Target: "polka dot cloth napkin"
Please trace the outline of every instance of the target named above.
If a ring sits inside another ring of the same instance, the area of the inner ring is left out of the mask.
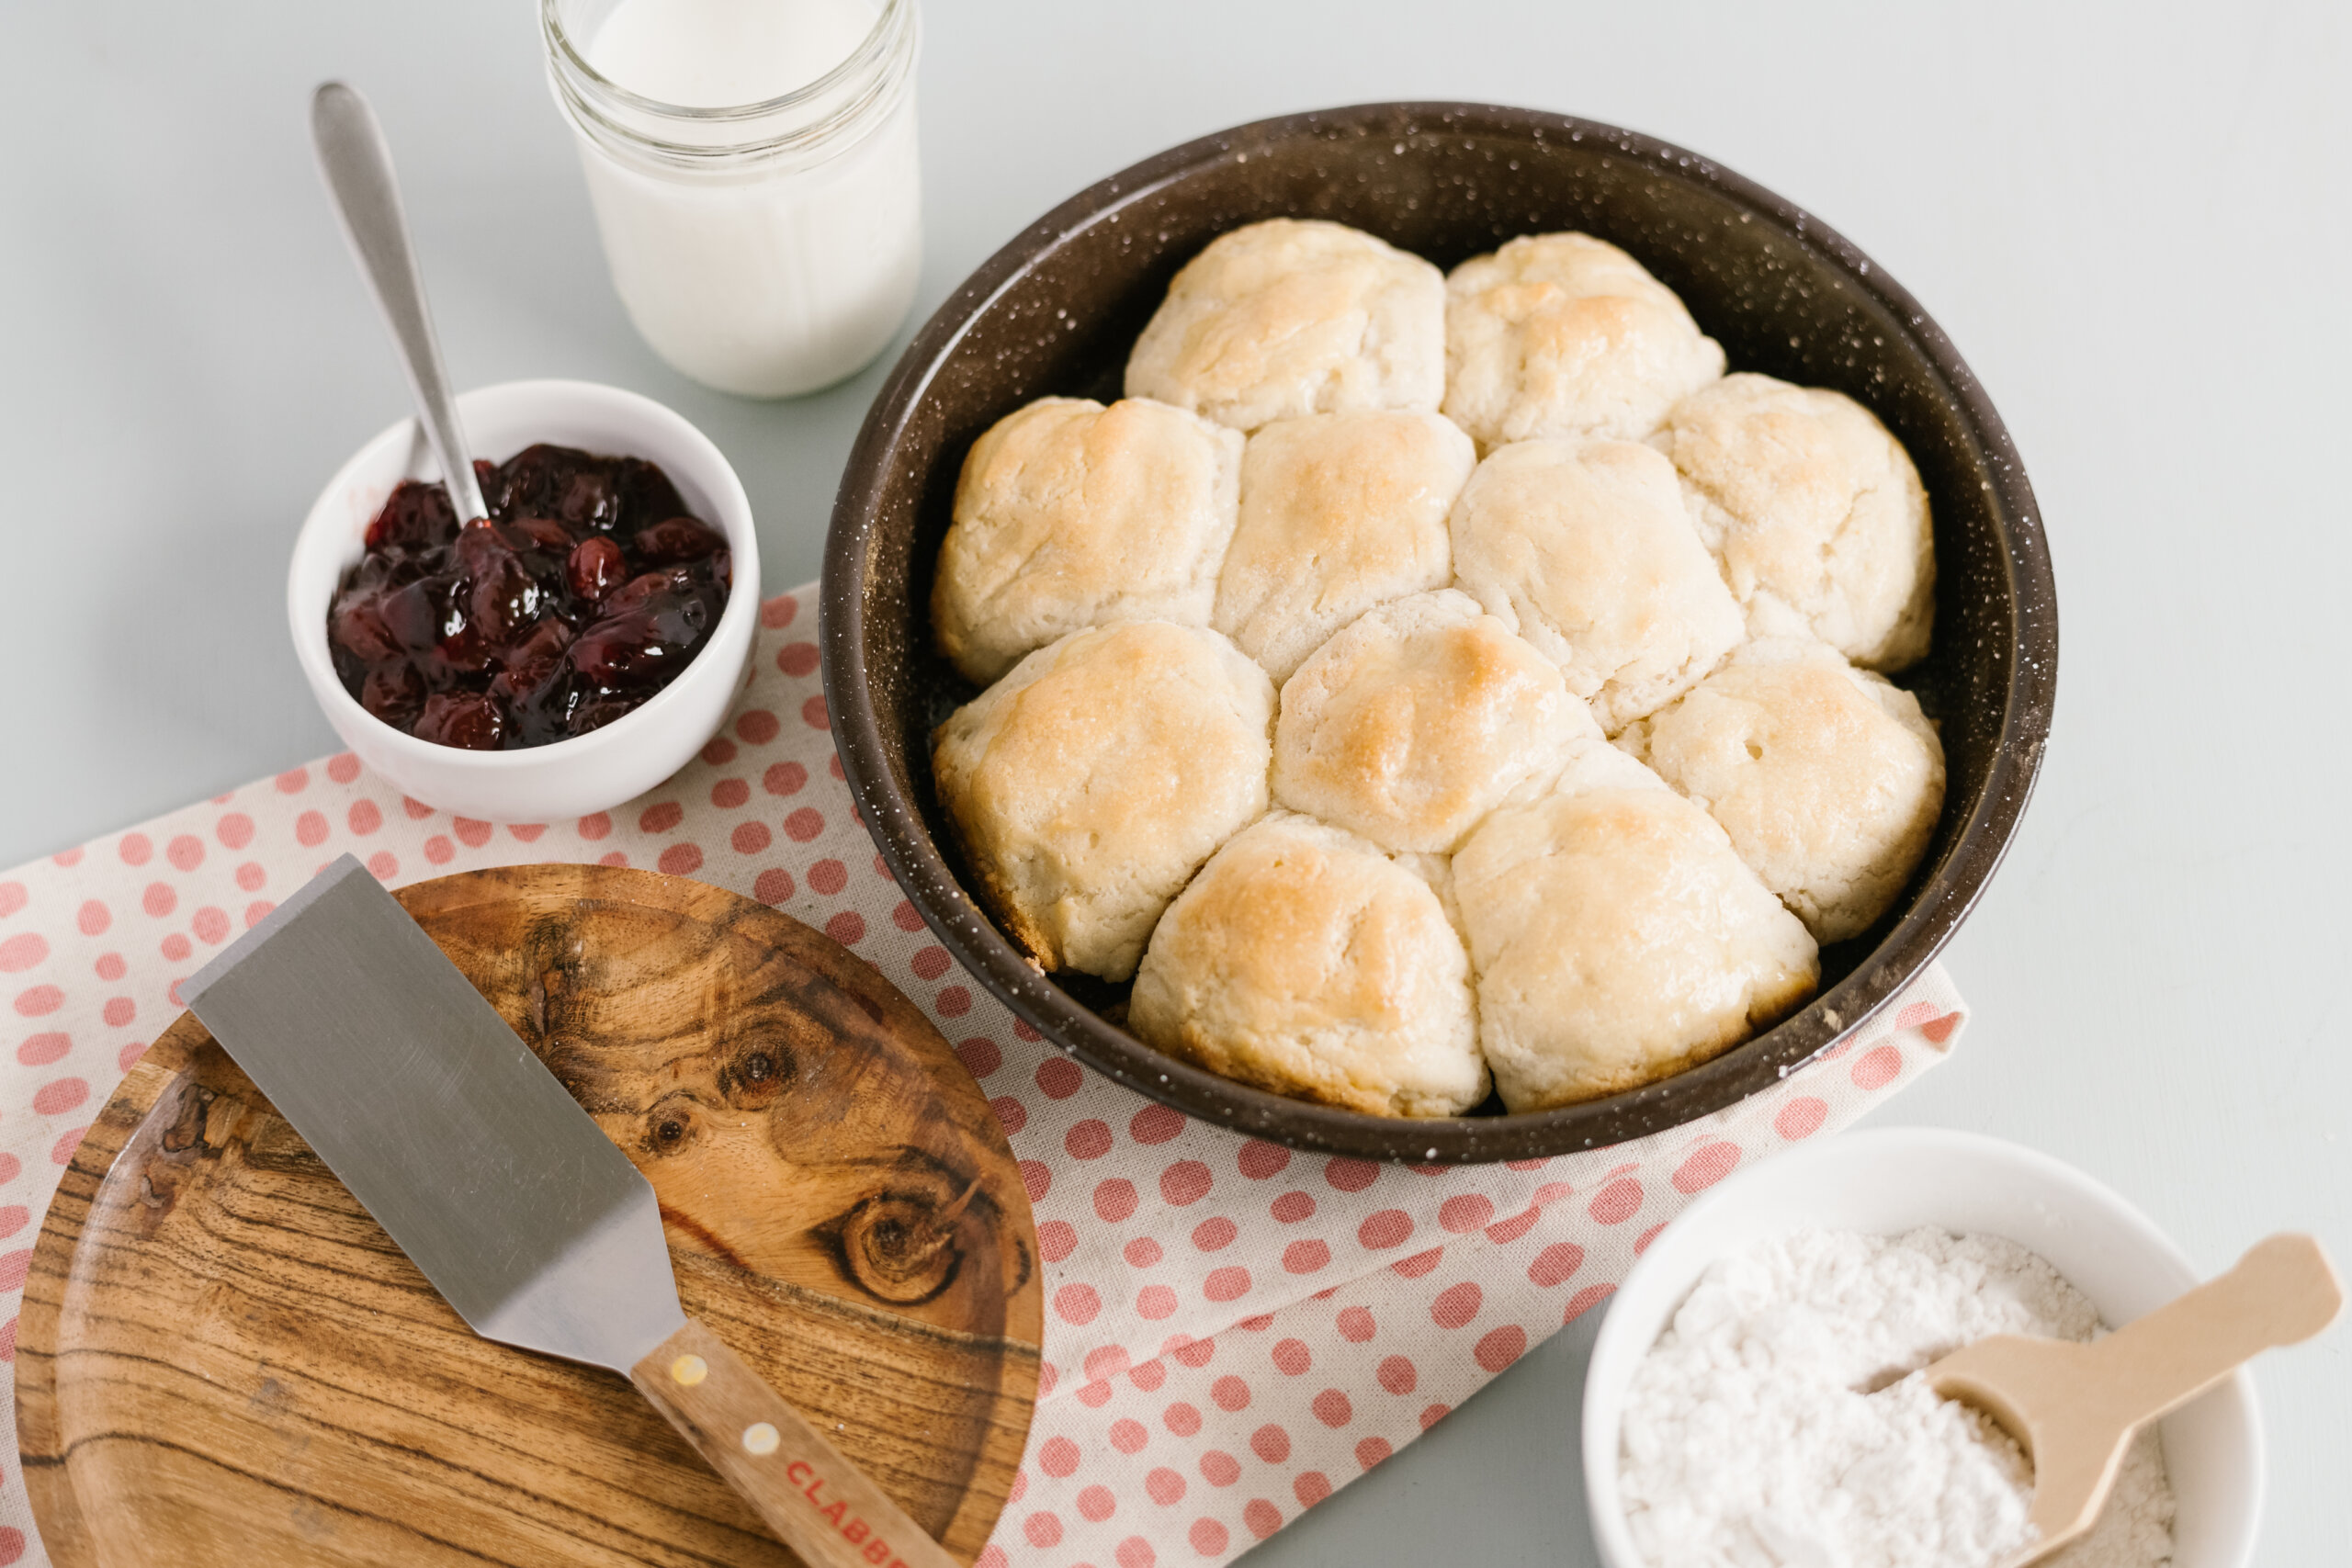
[[[1157,1562],[1211,1565],[1233,1556],[1392,1454],[1550,1333],[1606,1300],[1642,1247],[1689,1198],[1745,1162],[1842,1125],[1940,1059],[1962,1023],[1962,1003],[1941,968],[1932,968],[1859,1040],[1734,1110],[1632,1145],[1510,1166],[1406,1168],[1304,1155],[1191,1120],[1083,1070],[968,984],[901,896],[854,818],[831,748],[806,591],[767,602],[754,679],[725,730],[680,775],[628,807],[570,822],[501,826],[449,817],[403,796],[344,753],[0,876],[0,993],[14,1036],[0,1062],[0,1374],[5,1382],[37,1221],[92,1116],[152,1038],[179,1012],[179,982],[329,860],[349,850],[390,885],[492,864],[589,860],[695,876],[778,906],[871,960],[925,1009],[984,1087],[1010,1135],[1034,1203],[1047,1304],[1041,1398],[1024,1464],[981,1568],[1150,1568]],[[16,1466],[0,1466],[0,1563],[43,1562]]]

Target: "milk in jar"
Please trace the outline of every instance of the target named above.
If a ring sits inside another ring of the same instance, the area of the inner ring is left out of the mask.
[[[913,68],[919,28],[915,0],[542,0],[542,24],[556,95],[575,130],[602,239],[617,292],[636,327],[660,355],[683,373],[719,389],[756,397],[788,396],[831,385],[864,367],[888,343],[912,303],[921,261],[921,211]]]

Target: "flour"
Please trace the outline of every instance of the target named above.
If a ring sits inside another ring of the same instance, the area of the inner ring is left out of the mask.
[[[1989,1568],[2028,1542],[2032,1470],[2014,1442],[1981,1413],[1935,1395],[1913,1372],[1949,1351],[1988,1334],[2017,1333],[2086,1341],[2100,1328],[2096,1309],[2043,1260],[2009,1241],[1924,1229],[1897,1237],[1801,1231],[1717,1263],[1706,1272],[1634,1376],[1623,1417],[1620,1490],[1632,1536],[1648,1568]],[[2054,1568],[2157,1568],[2171,1562],[2173,1498],[2156,1434],[2149,1430],[2129,1450],[2113,1494],[2092,1534],[2051,1560]]]

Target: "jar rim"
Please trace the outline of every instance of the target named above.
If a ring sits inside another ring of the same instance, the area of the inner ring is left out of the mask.
[[[564,65],[628,108],[657,117],[713,124],[758,119],[815,101],[837,90],[861,73],[872,72],[892,48],[891,27],[915,0],[880,0],[874,25],[856,47],[830,71],[782,95],[742,105],[707,107],[679,105],[638,93],[616,83],[592,65],[562,24],[558,11],[563,0],[540,0],[539,9],[544,38]]]

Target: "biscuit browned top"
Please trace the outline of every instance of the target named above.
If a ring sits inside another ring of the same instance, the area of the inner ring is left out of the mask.
[[[1125,382],[1128,395],[1157,398],[1240,430],[1318,412],[1386,408],[1435,409],[1444,394],[1444,282],[1434,265],[1353,228],[1323,220],[1276,219],[1241,227],[1219,237],[1182,270],[1132,351]]]
[[[1404,599],[1368,613],[1315,653],[1284,686],[1275,743],[1274,792],[1283,804],[1360,833],[1392,850],[1442,853],[1514,790],[1540,786],[1556,773],[1570,739],[1599,733],[1583,705],[1567,691],[1558,669],[1459,591],[1445,590]]]
[[[1024,658],[1009,675],[948,718],[934,741],[934,768],[942,795],[995,912],[1038,962],[1123,980],[1132,973],[1155,920],[1191,874],[1221,843],[1265,811],[1273,688],[1262,671],[1214,631],[1145,621],[1075,633]]]

